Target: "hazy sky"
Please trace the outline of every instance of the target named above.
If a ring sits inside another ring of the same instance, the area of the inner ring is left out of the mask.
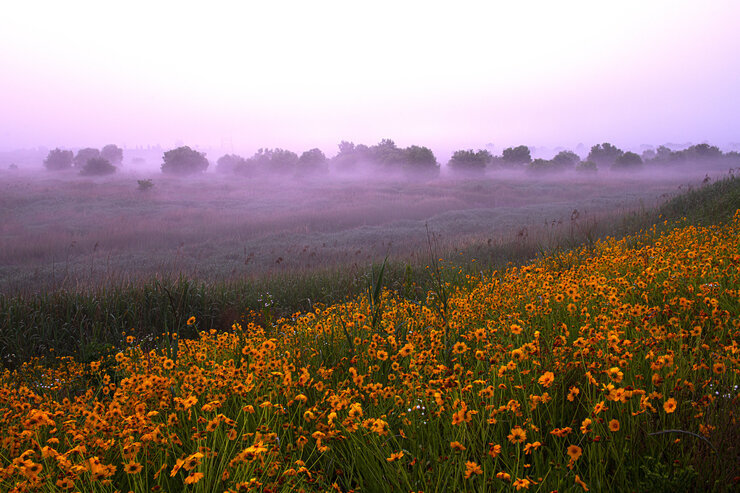
[[[625,147],[648,143],[708,141],[723,146],[740,138],[740,2],[731,0],[685,1],[446,1],[198,1],[23,1],[4,2],[0,10],[0,148],[101,146],[107,143],[172,146],[178,141],[193,145],[218,147],[230,141],[237,150],[281,146],[298,152],[317,145],[332,155],[340,139],[372,144],[387,136],[400,145],[418,144],[445,148],[480,147],[492,141],[498,154],[505,145],[589,145],[606,140]]]

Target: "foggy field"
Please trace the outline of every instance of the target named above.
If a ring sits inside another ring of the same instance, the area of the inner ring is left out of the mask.
[[[330,268],[346,268],[364,272],[371,263],[381,261],[387,255],[393,260],[418,264],[430,261],[428,229],[433,238],[435,255],[453,256],[461,250],[485,260],[494,246],[525,241],[544,250],[558,246],[574,235],[599,234],[600,221],[645,207],[652,207],[690,185],[700,185],[706,170],[659,176],[652,172],[621,174],[605,172],[587,176],[575,173],[552,177],[497,173],[478,179],[457,180],[445,176],[426,182],[333,178],[293,181],[270,179],[250,179],[209,173],[193,178],[176,178],[124,168],[111,178],[83,178],[76,174],[15,171],[0,171],[0,293],[31,292],[54,288],[80,288],[126,280],[183,275],[193,279],[222,280],[250,278],[286,272],[297,273]],[[137,180],[152,179],[154,187],[146,192],[137,189]]]

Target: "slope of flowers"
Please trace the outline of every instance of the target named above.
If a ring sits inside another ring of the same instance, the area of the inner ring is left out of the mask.
[[[157,349],[145,353],[130,336],[128,348],[111,359],[84,365],[65,359],[52,368],[33,362],[0,378],[0,488],[4,491],[449,491],[489,491],[498,489],[578,491],[651,490],[676,484],[695,489],[732,489],[737,481],[740,348],[740,210],[730,224],[710,228],[682,227],[662,235],[649,231],[638,237],[607,241],[526,266],[429,293],[426,303],[415,303],[385,291],[379,299],[361,299],[283,320],[267,328],[234,325],[230,331],[202,333],[199,340],[177,340],[176,334],[164,334]]]

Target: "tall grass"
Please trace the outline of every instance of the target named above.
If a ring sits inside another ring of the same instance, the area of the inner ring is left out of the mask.
[[[202,330],[221,329],[235,322],[255,321],[263,323],[269,318],[290,317],[293,313],[310,311],[316,304],[330,305],[360,295],[366,290],[368,276],[373,275],[369,270],[328,268],[292,273],[286,272],[243,280],[217,282],[201,281],[184,278],[123,281],[85,289],[63,289],[13,295],[0,294],[0,360],[7,369],[33,357],[47,355],[71,355],[82,361],[90,361],[121,346],[124,333],[146,338],[182,325],[189,317],[196,316]],[[473,241],[455,246],[434,244],[432,249],[410,261],[388,260],[384,265],[384,286],[417,301],[423,301],[430,290],[439,291],[441,283],[465,284],[466,277],[525,263],[533,259],[593,242],[608,235],[619,236],[641,231],[656,223],[662,228],[672,227],[673,222],[684,217],[693,225],[728,220],[731,208],[740,206],[740,179],[731,177],[688,191],[655,208],[642,208],[627,214],[607,215],[586,221],[573,216],[566,228],[525,231],[493,241]]]

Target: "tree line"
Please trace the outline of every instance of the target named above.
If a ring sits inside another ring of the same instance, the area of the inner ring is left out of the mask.
[[[405,148],[398,147],[392,139],[383,139],[377,144],[369,146],[345,141],[340,142],[337,154],[329,159],[318,147],[308,150],[299,155],[289,150],[261,148],[248,158],[235,154],[222,155],[216,162],[216,172],[248,176],[268,173],[283,176],[304,176],[328,173],[330,169],[335,173],[365,171],[427,177],[433,178],[439,174],[440,164],[429,147],[413,145]],[[530,148],[524,145],[506,148],[498,157],[483,149],[456,150],[446,164],[452,173],[463,175],[481,175],[488,169],[517,169],[537,173],[545,173],[572,170],[589,173],[605,168],[616,170],[634,170],[646,165],[678,165],[691,162],[713,162],[730,161],[740,164],[740,152],[723,153],[718,147],[704,143],[691,146],[683,150],[674,151],[665,146],[644,151],[641,155],[630,151],[623,151],[609,142],[592,146],[585,160],[571,150],[562,150],[549,160],[532,158]],[[101,149],[83,148],[76,153],[58,148],[50,151],[43,164],[50,170],[79,169],[83,175],[101,175],[113,173],[123,161],[123,150],[111,143]],[[164,152],[161,170],[164,174],[187,175],[205,172],[210,164],[205,154],[185,145]]]

